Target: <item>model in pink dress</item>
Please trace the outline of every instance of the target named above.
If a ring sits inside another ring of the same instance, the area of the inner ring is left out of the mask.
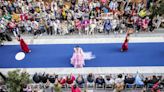
[[[78,46],[77,45],[74,49],[74,51],[73,55],[71,59],[71,64],[76,68],[82,68],[83,66],[84,64],[85,66],[84,58],[84,54],[82,48],[81,48]]]

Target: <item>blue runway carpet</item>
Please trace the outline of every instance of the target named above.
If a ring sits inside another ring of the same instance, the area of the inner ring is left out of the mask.
[[[118,67],[137,66],[164,66],[164,43],[130,43],[129,46],[129,51],[127,52],[120,52],[121,43],[113,43],[111,44],[81,44],[80,46],[82,47],[85,52],[90,51],[94,52],[93,53],[96,57],[97,58],[89,61],[86,61],[86,66],[84,67]],[[32,52],[27,54],[26,55],[25,59],[21,61],[16,61],[15,58],[16,53],[20,52],[21,51],[19,45],[9,45],[1,47],[0,48],[0,68],[43,68],[43,67],[47,68],[66,67],[73,67],[70,63],[70,59],[72,55],[73,51],[73,48],[77,45],[75,44],[61,44],[55,45],[49,44],[51,45],[30,45],[29,47],[31,48]]]

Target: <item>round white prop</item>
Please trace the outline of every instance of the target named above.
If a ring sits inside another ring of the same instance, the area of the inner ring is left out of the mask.
[[[19,60],[23,60],[25,57],[25,53],[24,52],[20,52],[15,55],[15,59],[21,61]]]

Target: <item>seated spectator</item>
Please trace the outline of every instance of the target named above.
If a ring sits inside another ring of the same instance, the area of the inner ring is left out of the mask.
[[[114,85],[114,78],[113,80],[112,75],[106,75],[105,78],[105,83],[108,85]]]
[[[45,83],[47,82],[48,78],[48,74],[45,74],[44,72],[44,74],[40,76],[42,82]]]
[[[143,86],[144,84],[143,80],[142,79],[138,73],[137,76],[135,78],[135,83],[136,85]]]
[[[33,89],[33,92],[39,92],[40,90],[39,86],[37,85],[35,85]]]
[[[89,73],[87,77],[87,81],[90,83],[94,82],[95,78],[93,74],[91,73]]]
[[[153,75],[152,78],[151,84],[152,82],[152,84],[156,84],[159,80],[158,80],[157,76]]]
[[[66,82],[66,78],[64,77],[60,77],[59,80],[58,80],[61,85],[64,86]]]
[[[95,83],[102,86],[105,84],[105,81],[103,77],[102,76],[98,76],[96,79]]]
[[[24,85],[23,90],[22,92],[32,92],[32,88],[30,86],[26,85]]]
[[[53,86],[48,79],[45,85],[45,87],[43,91],[44,92],[53,92]]]
[[[162,92],[160,91],[159,82],[158,82],[154,84],[151,90],[153,92]]]
[[[57,81],[55,81],[54,88],[55,92],[62,92],[62,88],[61,90],[62,85]]]
[[[144,86],[147,87],[147,85],[149,82],[148,77],[146,77],[144,81]]]
[[[81,90],[75,83],[71,88],[71,92],[81,92]]]
[[[160,83],[163,88],[164,86],[164,75],[161,79]]]
[[[158,79],[157,78],[154,74],[153,76],[149,76],[145,78],[144,82],[146,87],[150,87],[150,88],[154,86],[152,85],[158,82]]]
[[[35,73],[33,77],[33,81],[36,83],[42,82],[41,81],[41,76],[39,74]]]
[[[115,87],[114,92],[121,92],[124,88],[124,78],[122,74],[119,74],[115,80]]]
[[[135,79],[132,75],[128,74],[130,75],[126,76],[125,77],[124,83],[127,84],[133,84],[135,80]]]
[[[79,74],[77,78],[76,79],[76,83],[77,83],[79,87],[83,87],[83,85],[85,82],[83,76]]]
[[[48,80],[52,83],[56,82],[55,81],[55,79],[58,79],[54,77],[56,76],[50,75],[48,77]]]
[[[69,74],[71,75],[67,76],[66,80],[67,84],[72,84],[75,80],[75,76],[73,74]]]

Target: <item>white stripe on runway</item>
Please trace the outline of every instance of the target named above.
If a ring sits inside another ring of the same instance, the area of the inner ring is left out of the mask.
[[[93,73],[96,74],[111,74],[126,73],[124,74],[129,73],[135,73],[139,72],[140,73],[145,73],[143,74],[147,73],[160,74],[164,74],[164,68],[162,65],[161,67],[159,66],[155,67],[154,66],[150,67],[92,67],[76,68],[63,68],[65,67],[61,68],[0,68],[0,71],[5,74],[9,71],[17,69],[21,69],[22,71],[26,71],[31,74],[33,74],[37,72],[40,73],[44,73],[44,72],[52,74],[56,73],[57,74],[72,74],[70,73],[76,74],[80,74],[78,73],[83,74]]]
[[[123,42],[125,38],[62,38],[58,39],[60,38],[52,39],[41,39],[37,38],[39,39],[23,39],[29,44],[86,44],[101,43],[123,43]],[[130,37],[130,38],[129,42],[132,43],[138,43],[153,42],[164,42],[164,37]],[[11,42],[5,42],[6,45],[16,45],[20,43],[16,40],[15,40]],[[31,41],[32,40],[34,41]]]

